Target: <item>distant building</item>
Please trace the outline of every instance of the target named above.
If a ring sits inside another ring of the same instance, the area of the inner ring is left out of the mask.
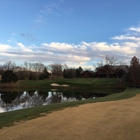
[[[116,76],[121,77],[124,75],[128,73],[129,69],[130,68],[126,65],[111,66],[105,65],[106,66],[101,66],[96,68],[95,73],[95,77],[102,77],[100,78],[105,77],[106,77],[108,73],[109,77],[118,77]]]
[[[94,76],[94,72],[93,71],[85,70],[87,71],[82,71],[80,74],[81,78],[93,78]]]

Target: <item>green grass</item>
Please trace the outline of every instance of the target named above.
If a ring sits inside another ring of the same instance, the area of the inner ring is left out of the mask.
[[[102,93],[106,92],[107,86],[107,78],[76,78],[74,79],[55,79],[37,80],[33,81],[27,80],[19,82],[18,82],[16,91],[17,89],[28,90],[41,90],[43,91],[53,89],[59,89],[56,91],[67,92],[86,92],[98,92]],[[119,86],[119,82],[118,82],[117,78],[110,78],[109,81],[109,88],[110,92],[108,93],[114,93],[114,91],[117,92],[117,90],[122,89],[126,89],[126,87],[125,85],[121,86]],[[51,83],[56,83],[61,85],[62,84],[66,84],[70,86],[68,87],[53,87],[49,84],[53,84]]]
[[[46,114],[56,110],[59,110],[67,107],[71,107],[78,106],[82,104],[91,103],[100,102],[111,101],[124,99],[132,97],[139,93],[140,93],[140,89],[128,89],[123,92],[110,95],[105,97],[93,99],[86,100],[80,101],[78,101],[63,103],[49,105],[41,106],[30,108],[19,110],[9,112],[1,113],[0,116],[0,128],[12,125],[14,125],[15,122],[17,122],[34,118],[41,116],[43,116],[40,114],[44,113]]]
[[[53,83],[62,84],[66,84],[70,86],[67,88],[74,88],[72,89],[81,88],[87,88],[91,89],[96,88],[107,88],[107,79],[105,78],[76,78],[74,79],[54,79],[38,80],[34,80],[30,81],[30,80],[21,81],[16,84],[17,87],[24,88],[34,88],[32,87],[41,88],[51,88],[51,85],[49,85]],[[114,88],[118,87],[118,80],[115,78],[110,78],[109,80],[109,84],[110,88]],[[65,88],[63,87],[58,87],[61,88]]]

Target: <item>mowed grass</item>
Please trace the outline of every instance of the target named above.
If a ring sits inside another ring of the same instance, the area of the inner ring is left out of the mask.
[[[46,88],[51,88],[51,85],[49,84],[56,83],[61,85],[65,84],[69,85],[69,88],[86,88],[84,87],[93,88],[106,88],[107,86],[107,78],[82,78],[68,79],[64,78],[62,79],[53,79],[37,80],[30,80],[20,81],[15,85],[18,87],[25,87],[32,88],[30,87]],[[109,84],[110,88],[117,88],[119,85],[119,80],[118,82],[117,78],[110,78],[109,80]]]
[[[128,89],[123,92],[110,95],[105,97],[93,99],[84,100],[71,102],[61,103],[49,105],[41,106],[30,108],[19,110],[9,112],[1,113],[0,116],[0,128],[8,126],[13,125],[17,122],[31,119],[44,115],[48,114],[46,113],[52,113],[50,112],[66,108],[67,107],[71,107],[78,106],[82,104],[92,103],[99,102],[111,101],[124,99],[132,97],[139,93],[140,93],[140,89]]]

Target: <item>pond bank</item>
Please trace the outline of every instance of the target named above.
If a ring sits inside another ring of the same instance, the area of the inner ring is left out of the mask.
[[[101,102],[109,101],[118,100],[129,98],[134,96],[138,93],[140,93],[140,89],[128,89],[123,92],[110,95],[105,97],[89,100],[77,101],[65,103],[54,104],[45,106],[41,106],[30,108],[25,109],[21,110],[11,111],[13,112],[8,112],[0,114],[0,128],[4,127],[5,126],[9,126],[14,124],[14,122],[18,122],[22,120],[26,120],[38,117],[45,113],[46,114],[56,110],[59,110],[68,107],[78,106],[78,105],[90,103]]]
[[[94,139],[99,140],[119,140],[121,139],[126,140],[130,139],[139,140],[140,136],[139,132],[140,130],[140,120],[139,116],[140,112],[139,108],[140,104],[139,99],[140,101],[140,93],[136,96],[135,95],[140,92],[140,89],[127,89],[126,91],[121,93],[108,96],[103,98],[99,100],[96,100],[98,103],[80,105],[80,106],[72,108],[66,108],[62,110],[56,111],[46,115],[44,109],[44,114],[42,111],[42,117],[19,123],[14,126],[1,129],[0,134],[1,140],[21,140],[28,139],[32,140],[34,139],[38,139],[47,140],[45,139],[54,140],[60,140],[64,139],[69,140],[74,139],[79,140],[83,139],[90,140]],[[110,100],[115,100],[128,98],[134,96],[134,97],[126,100],[112,101]],[[85,101],[79,102],[79,104],[85,103]],[[15,112],[16,115],[21,112]],[[104,101],[111,101],[109,102],[102,102]],[[33,112],[36,110],[32,110],[32,114]]]

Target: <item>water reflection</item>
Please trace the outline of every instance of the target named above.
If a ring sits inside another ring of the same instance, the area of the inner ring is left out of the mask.
[[[14,92],[1,92],[0,95],[0,112],[4,112],[9,111],[26,108],[37,106],[52,104],[56,103],[67,102],[79,100],[83,100],[85,99],[92,98],[92,99],[96,97],[106,96],[105,94],[97,93],[91,93],[81,92],[83,93],[75,92],[71,93],[59,92],[47,91],[49,92],[37,91],[32,91],[16,92],[12,91]]]

